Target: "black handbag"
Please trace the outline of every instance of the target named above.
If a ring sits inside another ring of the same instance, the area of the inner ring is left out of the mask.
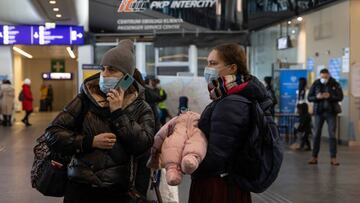
[[[32,187],[34,188],[46,196],[60,197],[64,196],[65,191],[68,178],[67,177],[67,164],[64,164],[66,159],[62,158],[58,155],[52,152],[48,147],[45,142],[45,135],[41,135],[37,140],[37,144],[34,148],[34,160],[33,165],[31,171],[31,179]],[[52,165],[51,160],[54,160],[63,164],[64,165],[60,168]]]
[[[342,109],[339,103],[337,102],[338,103],[334,103],[333,106],[333,110],[335,114],[339,114],[342,113]]]
[[[39,177],[39,178],[36,182],[36,189],[44,195],[47,196],[57,197],[61,197],[64,196],[68,178],[67,179],[67,174],[66,165],[61,168],[57,168],[52,165],[50,159],[46,159],[48,160],[45,160],[44,165],[42,169],[42,173]]]

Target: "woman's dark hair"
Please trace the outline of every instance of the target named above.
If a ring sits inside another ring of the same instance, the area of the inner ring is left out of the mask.
[[[273,80],[271,76],[266,76],[265,78],[264,76],[264,80],[267,86],[271,86],[271,84],[272,80]]]
[[[300,116],[303,115],[305,115],[309,113],[308,110],[309,112],[308,104],[306,103],[302,103],[297,105],[298,112]]]
[[[135,80],[143,86],[145,86],[145,81],[144,83],[143,77],[141,73],[138,69],[135,69],[133,76]]]
[[[3,82],[1,83],[6,84],[11,84],[10,80],[3,80]]]
[[[246,57],[245,51],[243,49],[240,45],[234,43],[232,44],[227,44],[219,45],[212,50],[216,50],[218,53],[220,58],[224,61],[226,65],[230,65],[233,64],[237,65],[237,73],[242,75],[246,81],[251,79],[251,77],[247,68]]]
[[[302,77],[300,78],[299,79],[299,90],[304,90],[306,88],[307,82],[306,78]]]

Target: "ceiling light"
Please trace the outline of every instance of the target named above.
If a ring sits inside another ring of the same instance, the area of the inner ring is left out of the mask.
[[[58,18],[61,18],[63,16],[60,14],[56,14],[57,19]]]
[[[56,23],[52,22],[46,22],[45,24],[45,28],[52,29],[50,28],[55,28],[56,27]]]
[[[289,26],[292,22],[293,21],[288,21]]]
[[[19,48],[14,46],[13,49],[13,50],[22,55],[26,57],[31,59],[32,57],[33,59],[33,56],[23,50]]]
[[[302,17],[298,17],[297,19],[299,22],[303,21],[303,18]]]
[[[292,34],[295,34],[297,32],[294,30],[292,30]]]
[[[58,12],[59,10],[59,8],[53,8],[53,11]]]
[[[50,0],[49,3],[52,4],[56,4],[56,1],[54,0]]]
[[[67,47],[66,49],[68,52],[71,58],[74,59],[76,58],[74,53],[71,48],[72,47]]]

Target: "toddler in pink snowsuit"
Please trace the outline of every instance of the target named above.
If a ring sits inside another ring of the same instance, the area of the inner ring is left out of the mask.
[[[207,148],[207,141],[205,135],[198,127],[198,122],[200,118],[199,114],[194,112],[188,111],[177,116],[164,125],[156,135],[154,140],[154,144],[151,150],[151,156],[147,166],[150,168],[157,169],[160,167],[166,168],[166,179],[168,184],[173,186],[181,183],[182,177],[182,173],[191,174],[196,170],[206,154]]]

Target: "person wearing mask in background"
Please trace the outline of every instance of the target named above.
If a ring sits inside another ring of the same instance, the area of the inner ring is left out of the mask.
[[[271,113],[274,118],[275,112],[275,106],[277,105],[278,101],[276,97],[275,91],[273,85],[273,78],[269,76],[265,76],[267,77],[264,77],[264,80],[266,85],[266,89],[268,93],[271,97],[273,101],[273,105],[271,109]]]
[[[53,89],[51,84],[49,84],[48,87],[48,91],[46,100],[46,104],[47,108],[46,110],[51,112],[53,109],[52,102],[53,104]]]
[[[14,88],[11,86],[11,82],[9,80],[5,80],[4,82],[3,80],[3,85],[1,86],[0,97],[0,105],[1,113],[3,116],[3,126],[10,126],[12,125],[11,120],[12,122],[12,116],[14,108],[14,104],[15,92]]]
[[[163,101],[158,103],[159,111],[159,118],[161,125],[165,125],[166,121],[167,123],[167,118],[169,118],[171,119],[172,117],[169,112],[166,105],[165,100]],[[159,90],[159,93],[161,97],[167,97],[166,91],[160,86],[160,80],[158,79],[155,80],[156,84],[156,88],[160,89]]]
[[[40,107],[39,111],[42,112],[48,111],[47,110],[47,101],[48,89],[47,85],[46,85],[43,83],[40,88]]]
[[[87,79],[83,82],[80,94],[70,102],[67,106],[55,119],[46,130],[46,141],[51,150],[66,155],[73,157],[68,166],[68,175],[69,179],[64,198],[64,202],[79,203],[96,203],[100,202],[107,203],[126,203],[131,201],[130,193],[145,196],[150,181],[150,172],[146,167],[146,162],[149,156],[150,149],[153,143],[155,122],[151,108],[144,100],[144,88],[135,81],[125,92],[121,88],[113,89],[120,79],[128,74],[136,78],[139,73],[135,68],[135,59],[133,42],[129,40],[121,40],[118,45],[105,53],[101,62],[102,68],[101,72]],[[144,162],[138,162],[144,158]],[[61,163],[56,163],[61,167]]]
[[[155,121],[156,127],[156,133],[160,128],[161,127],[158,103],[161,102],[165,101],[167,96],[166,94],[162,96],[160,94],[160,90],[155,86],[157,86],[156,82],[156,78],[153,76],[146,76],[145,81],[145,95],[146,101],[150,106],[151,107],[154,114]]]
[[[204,75],[208,85],[208,89],[210,97],[213,102],[206,107],[201,116],[198,126],[205,134],[208,140],[208,145],[206,157],[192,176],[192,181],[190,191],[189,203],[216,203],[220,202],[247,203],[251,202],[251,196],[249,191],[244,191],[240,188],[236,178],[229,180],[229,169],[234,164],[232,160],[234,156],[242,156],[238,152],[246,147],[247,139],[252,130],[251,115],[251,104],[243,102],[234,95],[239,95],[250,100],[255,100],[261,103],[266,101],[271,103],[271,99],[262,83],[255,77],[249,74],[246,63],[246,55],[243,49],[237,44],[226,44],[215,47],[209,54],[208,59],[208,67],[205,68]],[[230,185],[231,180],[235,183]]]
[[[22,100],[22,107],[25,112],[25,116],[24,117],[21,121],[27,126],[31,126],[30,122],[29,121],[30,114],[33,112],[33,98],[31,90],[31,80],[27,78],[26,78],[22,87],[22,97],[21,102]]]
[[[337,151],[336,128],[336,120],[337,114],[341,113],[341,107],[339,102],[343,100],[343,93],[342,89],[340,85],[335,79],[330,76],[328,69],[322,69],[320,72],[320,79],[315,81],[310,89],[308,97],[308,101],[314,103],[313,111],[315,116],[315,134],[314,139],[312,159],[307,163],[312,164],[318,164],[318,156],[320,148],[321,136],[322,132],[322,128],[325,121],[327,122],[329,135],[329,145],[331,160],[331,165],[336,166],[340,165],[339,164],[336,159],[337,155]]]

